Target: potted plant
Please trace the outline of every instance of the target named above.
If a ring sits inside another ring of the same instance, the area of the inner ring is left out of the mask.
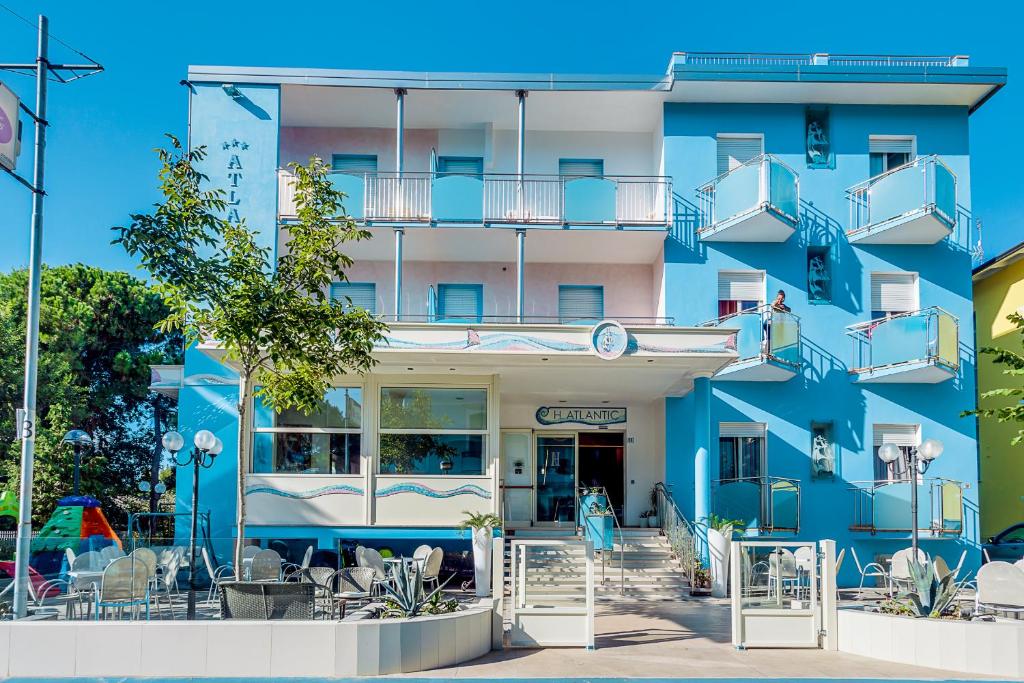
[[[605,497],[601,496],[591,502],[584,515],[584,532],[587,539],[592,541],[596,550],[613,550],[613,533],[614,525],[612,508],[607,504]]]
[[[651,508],[647,516],[647,526],[650,528],[660,528],[660,522],[657,510],[658,504],[657,489],[652,488],[649,496]]]
[[[728,519],[712,513],[706,520],[708,548],[710,559],[711,583],[711,592],[714,597],[726,597],[728,590],[729,558],[732,536],[736,527],[743,527],[744,523],[739,520]]]
[[[472,545],[474,561],[475,595],[479,597],[486,597],[490,595],[491,566],[493,529],[501,526],[501,520],[496,515],[489,513],[478,513],[463,511],[466,516],[459,529],[472,529]]]
[[[711,593],[712,580],[710,570],[702,565],[700,560],[694,559],[692,574],[693,579],[690,588],[691,595],[707,595]]]

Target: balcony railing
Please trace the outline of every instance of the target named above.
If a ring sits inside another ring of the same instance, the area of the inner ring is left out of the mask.
[[[825,66],[829,65],[885,67],[956,67],[969,65],[968,57],[959,55],[955,56],[881,55],[834,55],[825,53],[805,54],[737,53],[687,52],[676,54],[676,61],[684,64],[716,66],[748,65],[765,66]]]
[[[912,482],[907,480],[893,481],[888,480],[851,482],[851,489],[854,495],[853,521],[850,526],[851,530],[879,533],[910,533],[913,524],[910,503],[912,485],[918,488],[918,511],[916,525],[919,532],[926,532],[936,536],[958,536],[963,532],[964,516],[962,491],[964,483],[935,477]]]
[[[771,305],[764,305],[701,323],[701,326],[739,328],[731,342],[738,354],[737,360],[731,365],[722,370],[717,377],[722,378],[736,372],[736,379],[743,379],[736,371],[750,369],[753,365],[770,362],[781,366],[788,372],[776,379],[790,379],[801,367],[800,330],[800,318],[793,313],[774,309]],[[757,377],[763,380],[767,377]]]
[[[795,171],[772,155],[764,154],[718,176],[698,189],[702,222],[697,234],[704,240],[752,242],[783,242],[793,233],[798,222],[799,198],[799,178]]]
[[[956,223],[956,177],[941,159],[934,155],[920,158],[849,188],[847,192],[850,208],[850,229],[846,232],[851,241],[869,244],[933,244],[949,235]]]
[[[377,315],[379,319],[385,322],[432,323],[444,323],[449,322],[459,324],[470,322],[478,324],[513,324],[536,325],[569,325],[592,326],[601,321],[594,318],[575,318],[556,316],[544,316],[532,315],[520,317],[512,315],[486,315],[463,317],[442,317],[435,313],[419,314],[403,314],[399,316],[391,315]],[[623,325],[666,327],[676,326],[675,319],[671,317],[633,316],[605,316],[600,319],[614,320]]]
[[[585,177],[549,175],[414,173],[365,173],[332,172],[330,176],[332,183],[349,197],[344,203],[347,213],[357,220],[368,222],[403,222],[439,224],[648,226],[669,227],[671,220],[671,183],[669,178],[654,176],[607,176]],[[292,174],[282,169],[279,173],[279,215],[287,220],[296,216],[296,205]]]
[[[884,370],[889,381],[936,382],[955,375],[959,367],[958,319],[938,306],[925,309],[891,316],[849,326],[846,331],[852,340],[853,349],[850,373],[876,376]],[[898,373],[908,373],[908,377],[900,378]]]
[[[755,529],[762,533],[798,533],[800,528],[800,480],[776,477],[747,477],[716,480],[713,492],[715,513],[722,518],[742,521],[748,530]]]

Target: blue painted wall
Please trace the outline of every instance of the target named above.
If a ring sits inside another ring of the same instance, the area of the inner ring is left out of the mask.
[[[804,105],[670,104],[664,107],[665,174],[674,177],[677,221],[665,250],[666,314],[684,326],[717,317],[717,272],[724,269],[765,269],[769,301],[780,288],[802,323],[804,372],[786,383],[712,383],[712,479],[718,478],[717,430],[719,421],[767,422],[767,475],[799,478],[802,482],[801,539],[835,538],[841,547],[855,543],[862,563],[877,553],[890,553],[907,545],[907,540],[849,532],[854,505],[848,482],[873,479],[872,425],[876,423],[920,423],[923,437],[943,440],[945,452],[927,474],[968,482],[965,542],[977,548],[977,454],[974,419],[959,418],[960,412],[974,406],[975,384],[970,256],[966,250],[971,224],[967,110],[957,107],[831,106],[831,138],[836,161],[833,169],[808,169],[804,157]],[[871,134],[917,135],[917,155],[939,154],[957,176],[958,224],[952,236],[934,246],[851,246],[844,235],[850,217],[844,190],[869,177],[868,145]],[[918,271],[921,308],[938,304],[959,318],[961,365],[957,378],[938,384],[854,385],[846,375],[852,347],[844,327],[870,319],[869,275],[873,271]],[[801,226],[785,244],[701,244],[695,237],[698,204],[695,188],[716,176],[716,137],[717,133],[762,133],[765,152],[777,155],[800,174]],[[693,488],[692,397],[666,401],[666,475],[685,514],[692,514]],[[812,480],[809,454],[811,421],[833,421],[839,448],[839,472],[835,480]],[[806,246],[832,245],[833,304],[809,305],[806,293]],[[940,553],[955,564],[962,547],[957,541],[924,542],[927,551]],[[841,581],[849,584],[856,573],[852,558],[846,560]]]

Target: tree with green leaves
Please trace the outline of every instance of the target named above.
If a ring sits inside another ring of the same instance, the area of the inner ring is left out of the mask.
[[[370,352],[386,330],[382,322],[349,300],[333,300],[328,293],[332,283],[346,280],[345,270],[353,261],[340,250],[346,242],[367,239],[371,236],[343,212],[344,194],[335,189],[328,178],[329,166],[314,156],[307,165],[291,164],[298,218],[281,233],[280,255],[276,258],[256,241],[258,232],[242,221],[227,220],[224,190],[209,187],[209,178],[198,169],[206,155],[205,147],[185,150],[177,139],[170,135],[171,149],[159,149],[159,187],[163,197],[152,213],[132,214],[128,227],[118,227],[116,240],[149,272],[170,311],[161,324],[161,330],[182,330],[188,344],[215,340],[239,374],[236,537],[235,566],[240,571],[245,533],[245,486],[251,435],[249,409],[254,396],[277,412],[289,409],[312,413],[337,375],[370,370],[374,362]]]
[[[1024,354],[1000,347],[981,347],[977,353],[993,356],[992,363],[1006,367],[1001,373],[1017,383],[1016,387],[997,388],[980,393],[980,401],[1013,400],[1009,405],[992,408],[979,408],[961,413],[964,417],[973,415],[985,418],[994,418],[999,422],[1013,422],[1024,423],[1024,386],[1019,383],[1024,374]],[[1017,327],[1022,336],[1022,345],[1024,345],[1024,316],[1014,311],[1006,318]],[[1010,445],[1017,446],[1024,442],[1024,427],[1021,427],[1011,440]]]

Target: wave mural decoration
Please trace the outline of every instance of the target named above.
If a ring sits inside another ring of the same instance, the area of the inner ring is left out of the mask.
[[[510,333],[481,334],[475,330],[469,329],[465,339],[446,341],[437,341],[421,342],[393,337],[386,337],[383,345],[392,349],[431,350],[516,351],[537,351],[583,352],[592,350],[589,345],[571,342]]]
[[[485,499],[491,499],[491,492],[477,485],[471,484],[464,484],[452,489],[440,490],[416,483],[403,483],[389,486],[377,491],[375,497],[382,498],[404,493],[412,493],[436,499],[442,499],[465,495],[473,495]]]
[[[334,484],[308,490],[295,492],[285,491],[269,486],[251,486],[246,488],[246,495],[261,494],[272,495],[290,499],[307,500],[330,495],[363,495],[363,489],[355,486],[344,484]]]

